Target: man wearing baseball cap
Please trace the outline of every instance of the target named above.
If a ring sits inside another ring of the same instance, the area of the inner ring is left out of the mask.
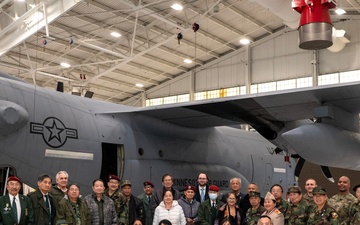
[[[297,186],[293,186],[289,188],[287,193],[288,193],[290,201],[290,205],[287,212],[286,211],[285,220],[285,224],[298,225],[306,225],[308,219],[309,213],[309,208],[310,204],[306,200],[302,198],[302,192],[301,187]]]
[[[209,199],[201,203],[199,207],[198,214],[199,224],[202,225],[214,225],[216,218],[217,218],[219,209],[224,203],[218,199],[220,188],[215,185],[211,185],[209,188]]]
[[[134,223],[135,219],[140,219],[144,225],[145,221],[145,216],[144,207],[142,201],[138,198],[136,196],[132,195],[132,185],[130,181],[131,180],[125,180],[120,184],[122,194],[126,197],[124,202],[118,202],[118,200],[115,201],[115,205],[120,205],[120,214],[118,214],[118,224],[121,225],[131,225]]]
[[[143,182],[143,193],[137,196],[142,202],[144,207],[146,218],[145,225],[152,225],[153,221],[153,217],[154,217],[153,213],[151,209],[151,199],[153,198],[154,184],[150,181],[147,181]]]
[[[315,206],[316,207],[311,207],[311,209],[309,213],[309,218],[307,222],[307,225],[328,224],[332,225],[336,225],[340,224],[338,215],[334,208],[330,207],[327,202],[327,194],[325,189],[320,186],[316,186],[312,191],[313,199]]]
[[[257,223],[257,222],[265,210],[265,209],[261,204],[260,205],[261,201],[260,193],[256,191],[252,191],[248,193],[250,203],[252,207],[247,210],[245,220],[246,218],[246,224],[249,225],[256,225]]]
[[[19,193],[22,186],[22,182],[18,177],[14,176],[9,176],[7,180],[7,186],[6,186],[8,193],[0,198],[0,223],[3,225],[12,225],[16,224],[23,225],[32,225],[34,222],[34,213],[32,204],[30,198]]]

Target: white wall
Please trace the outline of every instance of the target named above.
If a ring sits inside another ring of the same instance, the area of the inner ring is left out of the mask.
[[[313,75],[313,66],[311,62],[313,59],[313,51],[299,49],[298,44],[298,31],[294,31],[282,31],[265,41],[260,41],[251,45],[248,52],[242,48],[211,63],[203,68],[199,69],[195,72],[194,85],[195,92],[199,91],[246,85],[245,79],[247,75],[246,65],[249,63],[250,79],[251,84],[311,76]],[[319,51],[319,73],[321,74],[360,69],[360,23],[357,21],[347,21],[334,24],[336,29],[345,29],[351,37],[351,43],[347,44],[344,50],[334,54],[326,49]],[[189,72],[178,78],[145,93],[147,98],[152,98],[189,93],[190,85]],[[247,61],[250,57],[250,62]]]

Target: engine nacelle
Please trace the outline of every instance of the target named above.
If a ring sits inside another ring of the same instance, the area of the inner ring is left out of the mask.
[[[316,164],[327,166],[351,169],[354,170],[360,170],[360,135],[356,132],[352,132],[327,124],[315,123],[313,124],[304,125],[289,131],[282,134],[283,138],[291,145],[300,156],[309,161]]]

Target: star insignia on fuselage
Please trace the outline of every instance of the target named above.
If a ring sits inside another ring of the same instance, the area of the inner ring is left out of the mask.
[[[48,141],[49,143],[52,139],[56,138],[61,144],[62,141],[61,140],[60,133],[64,131],[64,129],[60,128],[57,127],[55,120],[54,120],[52,125],[51,127],[49,126],[45,126],[45,128],[47,128],[50,132],[51,133],[49,137]]]
[[[38,134],[42,134],[43,139],[46,144],[52,147],[56,148],[60,147],[65,144],[68,138],[77,139],[78,139],[78,137],[77,130],[72,128],[67,128],[62,121],[57,118],[53,117],[49,117],[45,119],[43,123],[39,123],[31,122],[30,125],[30,133]]]

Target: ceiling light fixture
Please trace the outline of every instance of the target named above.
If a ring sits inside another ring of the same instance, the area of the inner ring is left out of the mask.
[[[121,34],[117,32],[111,32],[111,35],[115,37],[121,37]]]
[[[186,59],[182,60],[185,61],[183,62],[188,64],[192,63],[192,60],[191,59]]]
[[[171,8],[173,8],[175,10],[180,11],[178,10],[183,10],[183,6],[180,4],[176,3],[172,5],[171,4]]]
[[[145,86],[144,85],[140,83],[137,83],[134,85],[141,88]]]
[[[242,45],[246,45],[250,44],[250,40],[247,38],[243,38],[239,41]]]
[[[63,62],[59,64],[62,65],[60,66],[67,68],[71,67],[71,65],[65,62]]]
[[[336,14],[341,15],[345,14],[347,12],[345,10],[341,8],[337,8],[335,11]]]

